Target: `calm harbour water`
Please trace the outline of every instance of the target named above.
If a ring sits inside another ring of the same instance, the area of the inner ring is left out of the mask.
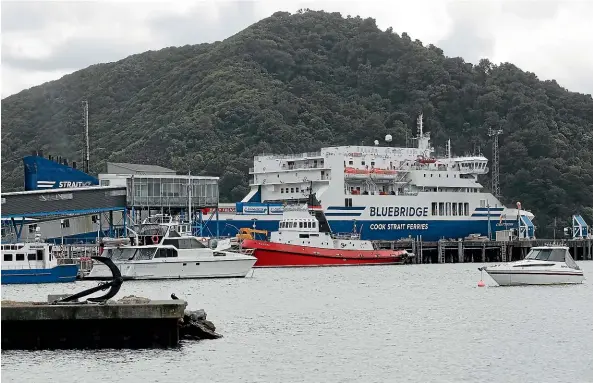
[[[132,294],[157,299],[168,299],[171,292],[188,301],[189,309],[203,308],[225,338],[198,342],[184,342],[180,348],[169,350],[142,350],[2,352],[2,382],[93,382],[109,380],[129,383],[170,382],[365,382],[538,382],[593,382],[593,262],[578,262],[588,278],[583,285],[560,286],[494,287],[494,281],[483,275],[488,287],[477,288],[480,264],[421,265],[293,269],[256,269],[253,276],[244,279],[173,281],[125,282],[117,298]],[[81,282],[65,285],[23,286],[2,286],[2,299],[25,300],[42,300],[50,293],[75,292],[93,286],[97,282]]]

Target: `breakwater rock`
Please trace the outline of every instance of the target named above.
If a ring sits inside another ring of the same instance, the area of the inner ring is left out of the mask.
[[[215,325],[210,321],[206,319],[206,315],[205,310],[201,309],[196,311],[185,310],[183,318],[180,322],[179,334],[181,339],[193,340],[210,339],[217,339],[222,337],[222,335],[217,333]]]

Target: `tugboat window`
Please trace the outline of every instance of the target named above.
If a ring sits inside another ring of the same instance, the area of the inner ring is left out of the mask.
[[[24,261],[24,258],[25,260],[24,254],[16,254],[16,261]]]

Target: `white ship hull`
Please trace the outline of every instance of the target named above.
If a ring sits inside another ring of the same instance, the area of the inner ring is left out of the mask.
[[[531,249],[524,260],[479,268],[484,271],[500,286],[530,285],[578,284],[584,282],[584,273],[574,261],[570,255],[568,248],[563,246],[539,246]]]
[[[573,270],[565,272],[557,271],[536,271],[532,270],[528,271],[500,270],[485,270],[488,274],[498,285],[503,286],[528,285],[545,285],[568,284],[581,284],[584,280],[583,271],[577,272]]]
[[[143,280],[162,279],[187,279],[210,278],[222,278],[245,277],[252,268],[256,261],[256,258],[252,257],[221,259],[212,259],[212,257],[205,257],[204,259],[180,260],[169,259],[126,262],[115,262],[123,277],[127,279]],[[88,276],[90,278],[111,278],[112,275],[109,269],[103,264],[95,264]]]

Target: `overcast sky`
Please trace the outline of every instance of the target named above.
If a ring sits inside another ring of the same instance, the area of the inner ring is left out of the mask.
[[[138,1],[81,1],[77,2],[41,1],[1,1],[2,98],[94,64],[119,60],[131,54],[168,47],[221,40],[280,10],[294,12],[301,8],[320,9],[355,16],[375,18],[380,28],[392,27],[398,33],[407,32],[412,38],[441,47],[447,56],[460,56],[469,62],[476,63],[484,56],[496,63],[508,61],[525,70],[533,72],[541,79],[555,79],[563,86],[573,91],[593,94],[593,1],[502,0],[496,1],[479,0],[465,1],[431,0],[385,1],[330,1],[306,2],[277,0],[256,2],[240,1],[173,1],[169,3]]]

